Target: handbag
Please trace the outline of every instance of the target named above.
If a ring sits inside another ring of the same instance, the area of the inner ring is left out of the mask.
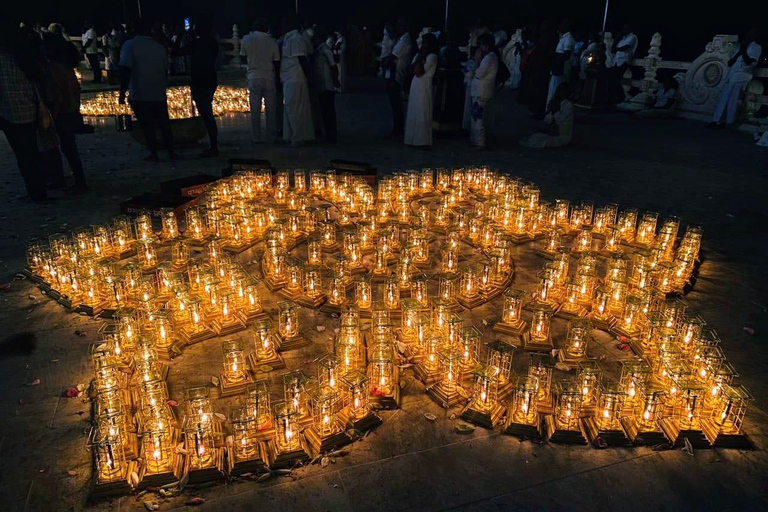
[[[42,100],[36,85],[35,84],[34,90],[37,101],[37,124],[39,130],[46,131],[50,129],[54,124],[53,117],[49,109]]]

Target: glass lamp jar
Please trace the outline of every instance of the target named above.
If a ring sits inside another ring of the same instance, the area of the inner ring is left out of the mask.
[[[589,404],[596,403],[599,392],[602,374],[602,368],[597,361],[583,361],[579,363],[577,380],[579,384],[581,397],[584,404]]]
[[[532,316],[529,334],[532,341],[537,342],[547,342],[550,338],[550,327],[552,312],[552,308],[546,304],[537,302],[531,306],[532,312]]]
[[[426,275],[422,273],[414,275],[411,279],[411,297],[416,300],[421,308],[427,308],[429,303],[428,288],[427,290],[428,279]]]
[[[343,375],[342,380],[345,387],[347,405],[350,417],[355,420],[363,418],[369,414],[368,403],[368,395],[367,390],[368,384],[368,379],[366,375],[360,371],[355,370]]]
[[[283,301],[278,303],[279,310],[278,323],[278,331],[280,335],[285,338],[292,338],[299,335],[299,322],[298,313],[299,305],[292,301]]]
[[[559,429],[569,431],[576,431],[580,430],[580,416],[583,399],[581,392],[581,386],[576,382],[568,381],[558,385],[556,393],[555,416],[557,425]]]
[[[621,430],[620,420],[624,407],[626,395],[619,389],[611,388],[601,389],[598,400],[597,409],[598,413],[597,418],[599,429],[612,431]]]
[[[267,381],[261,380],[247,386],[245,397],[245,405],[249,416],[255,420],[255,428],[260,431],[271,425],[272,420],[270,395]]]
[[[629,241],[634,240],[636,233],[637,217],[638,213],[636,209],[628,209],[621,212],[618,219],[619,230],[622,240]]]
[[[158,421],[150,421],[146,425],[142,435],[142,442],[143,456],[147,474],[153,474],[164,473],[172,470],[174,444],[169,426]]]
[[[367,275],[359,275],[355,277],[355,301],[358,308],[363,309],[370,309],[372,302],[372,294],[370,277]]]
[[[247,407],[238,407],[231,410],[230,417],[230,422],[232,426],[234,457],[236,461],[243,461],[260,457],[259,450],[259,441],[257,437],[258,428],[256,419],[249,411]]]
[[[590,340],[592,327],[590,319],[576,318],[570,321],[568,327],[568,331],[566,336],[565,349],[567,355],[572,358],[580,359],[586,357],[587,346]]]
[[[281,452],[288,452],[297,450],[301,448],[301,440],[298,421],[300,414],[288,401],[275,404],[275,431],[277,448]]]
[[[522,378],[517,381],[514,391],[510,412],[512,422],[520,424],[535,425],[538,419],[537,414],[537,399],[536,380],[529,378]]]
[[[387,344],[377,344],[373,347],[369,361],[368,371],[370,386],[370,392],[372,396],[387,396],[393,394],[393,387],[399,385],[394,379],[394,352],[391,346]]]
[[[514,347],[500,340],[496,340],[488,344],[488,367],[493,371],[495,379],[499,386],[504,386],[510,381]]]
[[[162,226],[161,233],[161,237],[165,240],[170,240],[179,236],[178,221],[173,209],[161,209],[161,222]]]
[[[226,379],[231,382],[239,382],[245,380],[248,374],[248,370],[245,358],[242,341],[237,338],[233,338],[222,341],[222,348],[224,353],[223,366],[224,369],[223,374]]]

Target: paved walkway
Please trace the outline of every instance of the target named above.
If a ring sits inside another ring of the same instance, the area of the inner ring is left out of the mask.
[[[21,180],[4,139],[0,143],[0,163],[6,174],[0,185],[0,274],[4,283],[23,265],[24,240],[67,228],[104,222],[118,213],[118,203],[129,196],[157,189],[157,181],[199,172],[218,173],[230,156],[268,158],[278,167],[323,168],[332,157],[368,161],[383,171],[426,167],[488,165],[538,183],[545,199],[589,200],[654,211],[704,225],[702,276],[687,301],[721,334],[723,350],[757,398],[745,424],[758,451],[697,450],[693,458],[679,451],[654,452],[646,448],[598,450],[586,447],[540,446],[480,430],[466,438],[452,432],[453,422],[409,381],[402,410],[387,415],[383,426],[328,468],[312,467],[261,484],[241,483],[201,491],[207,501],[202,510],[474,510],[592,509],[597,510],[764,510],[768,505],[767,409],[768,405],[768,358],[762,345],[767,330],[768,280],[765,265],[767,209],[765,199],[767,153],[743,133],[707,131],[691,121],[638,121],[621,114],[578,117],[574,145],[560,150],[540,151],[520,148],[516,141],[537,126],[507,93],[502,99],[492,149],[481,153],[471,151],[465,139],[437,139],[432,151],[414,149],[383,139],[391,125],[387,98],[370,80],[338,98],[339,145],[311,145],[297,150],[279,146],[249,144],[248,118],[241,114],[220,119],[223,158],[203,161],[194,156],[200,148],[181,149],[183,157],[176,165],[143,163],[144,151],[126,134],[115,133],[111,120],[100,121],[95,135],[78,137],[93,193],[80,197],[61,197],[51,205],[35,206],[24,199]],[[97,325],[85,318],[66,314],[22,281],[0,296],[0,330],[6,335],[29,330],[39,331],[38,347],[32,354],[0,355],[0,408],[6,415],[0,426],[0,500],[3,510],[81,510],[91,471],[83,433],[88,427],[88,404],[58,398],[62,389],[85,380],[90,372],[86,346],[95,339]],[[186,370],[202,369],[207,356],[199,345],[183,357]],[[142,510],[141,503],[127,498],[95,509]],[[163,504],[162,511],[184,506],[177,500]],[[435,423],[424,420],[424,411],[439,415]],[[756,330],[753,336],[742,330],[745,325]],[[40,386],[24,385],[39,377]],[[601,350],[613,350],[609,342]]]

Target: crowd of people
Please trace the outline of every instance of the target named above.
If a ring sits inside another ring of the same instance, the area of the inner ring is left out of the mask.
[[[223,59],[222,46],[209,17],[202,16],[185,28],[146,23],[116,24],[100,36],[89,21],[84,24],[81,49],[75,46],[61,25],[5,27],[0,35],[0,124],[14,152],[30,197],[36,201],[46,200],[47,188],[66,187],[62,156],[68,161],[75,183],[68,191],[79,194],[88,189],[75,135],[84,128],[79,113],[80,87],[74,71],[84,57],[93,72],[93,81],[102,81],[101,54],[105,58],[107,79],[120,85],[119,102],[129,103],[145,137],[149,162],[159,161],[157,132],[172,161],[176,156],[166,97],[169,74],[190,73],[191,96],[208,134],[209,146],[200,157],[219,157],[218,130],[212,104]],[[629,25],[624,25],[609,52],[597,32],[575,31],[570,20],[528,26],[513,37],[498,24],[491,27],[479,21],[470,30],[465,49],[446,33],[424,30],[416,36],[405,19],[385,24],[378,69],[392,110],[392,138],[410,146],[429,149],[433,143],[433,126],[447,110],[457,111],[457,124],[467,131],[472,148],[485,149],[493,129],[497,94],[505,88],[517,89],[517,100],[528,107],[532,117],[543,122],[539,131],[519,141],[523,146],[541,148],[568,146],[574,135],[574,102],[595,69],[607,85],[606,101],[612,105],[626,100],[622,80],[637,50],[638,39]],[[240,40],[239,51],[251,104],[251,141],[255,144],[284,142],[295,148],[314,140],[334,144],[338,137],[336,94],[346,92],[348,68],[365,69],[362,59],[373,63],[368,29],[349,33],[355,44],[349,45],[344,28],[330,29],[287,16],[277,28],[264,19],[255,20],[251,31]],[[710,127],[718,128],[734,122],[739,95],[751,78],[762,51],[756,30],[751,30],[730,60],[727,81]],[[667,118],[674,112],[678,94],[674,77],[660,76],[658,89],[638,117]]]

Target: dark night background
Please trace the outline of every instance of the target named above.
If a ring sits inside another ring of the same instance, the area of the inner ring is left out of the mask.
[[[640,39],[638,53],[643,56],[653,32],[658,31],[663,34],[662,57],[668,59],[690,60],[699,54],[715,33],[731,33],[742,34],[750,23],[764,25],[768,17],[768,1],[740,0],[733,2],[696,2],[689,0],[647,0],[641,1],[611,0],[607,29],[617,31],[625,21],[631,22]],[[478,0],[451,0],[450,30],[460,34],[460,44],[464,44],[466,28],[481,16],[490,24],[498,20],[508,30],[530,22],[539,22],[544,19],[572,18],[581,30],[599,29],[603,18],[604,0],[553,0],[541,2]],[[334,26],[340,23],[369,26],[378,40],[384,20],[404,17],[410,20],[413,30],[424,26],[443,27],[445,0],[299,0],[300,14],[308,20]],[[143,16],[161,20],[169,24],[181,24],[184,17],[202,13],[212,13],[221,37],[230,37],[232,24],[238,22],[242,36],[256,16],[272,17],[276,23],[282,15],[293,10],[295,0],[141,0]],[[87,19],[94,21],[100,31],[111,21],[125,21],[125,12],[131,18],[137,14],[136,0],[32,0],[25,3],[14,1],[10,12],[17,11],[14,18],[47,23],[54,21],[62,22],[72,35],[80,35],[82,20]]]

